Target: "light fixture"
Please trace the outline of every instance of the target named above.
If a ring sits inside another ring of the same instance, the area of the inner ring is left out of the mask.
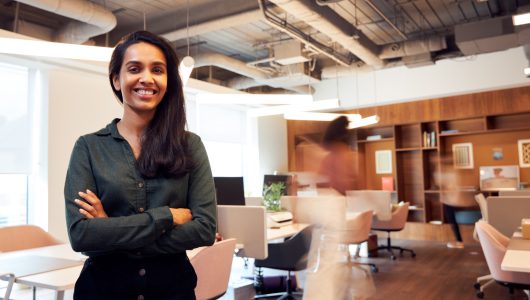
[[[190,55],[189,31],[189,0],[187,0],[186,7],[186,34],[187,52],[187,56],[184,57],[181,61],[179,67],[179,72],[183,86],[185,86],[187,83],[193,70],[195,62],[193,58]]]
[[[341,116],[346,116],[350,122],[361,120],[362,116],[359,114],[347,114],[333,113],[313,112],[309,112],[304,111],[300,112],[289,112],[284,114],[284,118],[288,120],[295,120],[318,121],[331,121]]]
[[[251,94],[247,93],[235,94],[215,94],[201,93],[196,95],[196,102],[202,104],[229,104],[252,105],[284,105],[305,104],[313,102],[313,98],[311,95],[295,94]]]
[[[526,67],[525,69],[524,67],[524,74],[526,77],[530,77],[530,67]]]
[[[94,61],[109,62],[112,54],[113,48],[62,43],[52,42],[40,40],[27,39],[9,38],[0,37],[0,53],[32,56],[73,59]]]
[[[514,26],[518,26],[528,24],[530,23],[530,12],[526,12],[528,13],[524,13],[513,15],[512,17],[512,21]]]
[[[301,104],[283,105],[279,105],[254,109],[250,109],[246,112],[248,116],[255,117],[275,115],[284,114],[289,112],[304,111],[311,111],[327,109],[331,109],[338,108],[339,104],[338,99],[333,99],[329,100],[323,100],[315,101],[308,103]]]
[[[379,116],[375,115],[372,115],[372,116],[360,119],[349,123],[348,128],[348,129],[352,129],[361,127],[375,124],[379,122]]]
[[[178,68],[181,79],[184,86],[185,86],[187,82],[190,77],[191,73],[193,70],[195,61],[194,60],[191,56],[185,56],[181,61]]]

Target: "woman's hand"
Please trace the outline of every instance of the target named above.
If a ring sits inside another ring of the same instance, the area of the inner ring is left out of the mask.
[[[79,212],[89,219],[96,218],[106,218],[108,217],[104,209],[100,199],[91,191],[87,189],[86,192],[78,192],[79,195],[84,201],[77,199],[74,200],[76,204],[80,207]]]
[[[188,222],[192,220],[192,215],[190,209],[184,208],[170,208],[171,213],[173,218],[173,224],[176,225],[181,225]]]

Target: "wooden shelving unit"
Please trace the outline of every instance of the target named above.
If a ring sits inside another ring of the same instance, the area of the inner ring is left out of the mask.
[[[479,177],[480,166],[511,165],[519,165],[517,141],[530,138],[530,86],[512,89],[494,91],[406,103],[364,108],[354,111],[366,115],[378,114],[381,122],[375,126],[352,129],[352,149],[356,152],[357,160],[352,167],[358,172],[356,189],[382,189],[382,176],[393,178],[395,194],[398,201],[409,202],[412,207],[409,214],[409,221],[425,222],[446,221],[443,214],[443,202],[451,197],[464,197],[474,202],[473,195],[479,191],[480,182]],[[303,151],[294,150],[298,143],[304,144],[300,136],[306,136],[315,141],[324,132],[326,125],[320,122],[289,121],[288,125],[290,153],[295,159],[289,158],[289,170],[296,171],[309,170],[304,166],[310,166],[315,160]],[[457,143],[471,143],[473,147],[474,169],[456,169],[453,165],[452,145]],[[392,150],[393,167],[391,174],[375,174],[375,153],[380,150]],[[530,168],[520,168],[520,182],[530,182]],[[494,159],[493,150],[502,152],[501,159]]]

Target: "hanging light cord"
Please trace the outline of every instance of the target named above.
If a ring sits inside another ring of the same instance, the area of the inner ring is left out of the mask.
[[[186,31],[187,49],[187,56],[191,55],[190,54],[190,50],[189,35],[189,0],[187,0],[187,4],[186,19]]]

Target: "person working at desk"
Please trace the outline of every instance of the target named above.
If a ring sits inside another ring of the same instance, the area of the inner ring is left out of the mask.
[[[123,106],[123,117],[113,121],[100,131],[80,137],[74,146],[67,173],[65,187],[66,216],[69,236],[73,249],[89,256],[75,285],[74,299],[195,299],[196,274],[186,255],[186,250],[213,244],[216,230],[216,209],[214,185],[208,158],[203,144],[198,136],[185,130],[186,121],[182,83],[177,70],[178,58],[167,41],[147,31],[138,31],[125,36],[116,46],[109,65],[109,77],[112,89]]]
[[[349,119],[345,116],[340,116],[331,122],[325,132],[322,142],[322,146],[329,152],[322,161],[319,172],[322,175],[326,176],[328,179],[329,186],[341,194],[345,195],[346,191],[355,189],[355,177],[353,153],[349,145],[350,137],[348,131]]]

